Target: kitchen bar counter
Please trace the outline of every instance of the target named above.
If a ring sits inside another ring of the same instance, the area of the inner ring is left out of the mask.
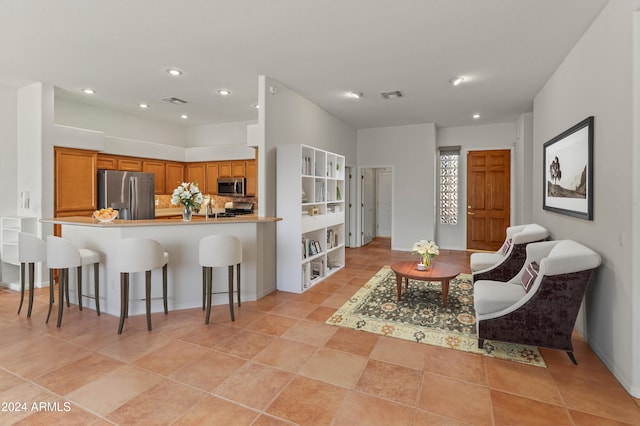
[[[168,269],[168,288],[169,310],[184,309],[202,307],[202,269],[199,263],[199,240],[205,236],[217,234],[235,235],[241,239],[243,247],[243,260],[241,266],[242,291],[241,300],[246,301],[256,300],[276,290],[276,223],[280,218],[247,215],[231,218],[207,219],[195,215],[191,222],[170,218],[147,220],[116,220],[104,223],[89,217],[64,217],[41,220],[43,223],[62,224],[62,236],[74,242],[77,246],[94,250],[101,254],[100,275],[101,310],[118,317],[120,312],[120,279],[115,260],[118,240],[128,238],[150,238],[160,242],[170,257]],[[144,310],[144,274],[132,274],[130,290],[130,315],[144,314]],[[228,287],[227,268],[215,268],[213,278],[214,292],[212,304],[228,304],[226,291]],[[152,312],[162,312],[161,272],[154,270],[152,274]],[[83,292],[92,294],[93,284],[92,268],[83,268]],[[93,299],[85,299],[82,304],[94,309]],[[69,285],[71,294],[75,291],[76,286],[74,282]],[[70,281],[75,280],[76,273],[71,273]]]
[[[255,215],[242,215],[234,217],[218,218],[206,218],[202,216],[193,215],[191,222],[186,222],[179,218],[168,218],[136,220],[126,220],[116,219],[110,222],[101,222],[92,217],[77,216],[69,217],[62,217],[47,219],[42,219],[41,222],[54,224],[99,227],[126,227],[155,226],[194,225],[219,224],[240,223],[265,223],[276,222],[282,219],[275,217],[259,217]]]

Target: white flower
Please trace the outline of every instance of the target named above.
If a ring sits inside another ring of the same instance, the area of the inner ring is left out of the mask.
[[[414,254],[418,254],[422,256],[428,254],[432,256],[439,255],[439,247],[433,241],[429,240],[421,240],[415,243],[414,243],[412,251]]]
[[[196,183],[184,182],[174,190],[172,194],[171,203],[174,205],[181,205],[190,207],[197,210],[200,206],[203,201],[203,197]]]

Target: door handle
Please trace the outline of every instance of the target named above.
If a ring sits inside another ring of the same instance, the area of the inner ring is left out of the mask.
[[[475,215],[475,213],[473,212],[468,212],[468,215]]]

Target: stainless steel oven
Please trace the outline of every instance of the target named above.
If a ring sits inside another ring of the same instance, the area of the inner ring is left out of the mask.
[[[219,178],[217,181],[217,195],[236,196],[245,196],[246,178]]]

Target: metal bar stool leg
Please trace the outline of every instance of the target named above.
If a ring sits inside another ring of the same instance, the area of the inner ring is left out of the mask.
[[[82,310],[82,266],[78,266],[80,267],[77,267],[77,298],[79,309],[81,312]]]
[[[241,307],[241,275],[240,268],[241,264],[239,262],[236,266],[237,270],[236,269],[237,275],[237,295],[238,307]]]
[[[100,316],[99,295],[99,263],[95,263],[94,266],[94,285],[95,303],[97,315]]]
[[[35,275],[35,263],[29,263],[28,267],[29,275],[29,293],[28,310],[27,317],[29,318],[31,315],[33,304],[34,299]]]
[[[165,264],[162,269],[163,289],[163,298],[164,312],[166,316],[168,313],[167,291],[167,270],[168,266],[169,265]]]
[[[23,304],[25,288],[25,263],[21,261],[20,266],[20,276],[21,290],[21,294],[19,308],[17,312],[19,315]]]
[[[66,295],[66,299],[67,307],[70,307],[70,305],[69,290],[68,285],[66,285],[65,284],[64,289]],[[62,280],[61,281],[59,277],[59,285]]]
[[[229,295],[229,304],[231,320],[235,321],[233,302],[233,265],[229,265],[228,267]]]
[[[126,297],[126,282],[128,279],[128,273],[120,273],[120,291],[121,297],[120,318],[118,332],[120,335],[122,332],[125,316],[125,305],[128,304],[128,300]]]
[[[68,281],[69,269],[65,268],[59,270],[59,298],[62,302],[66,290],[68,296]],[[61,325],[62,317],[63,316],[64,304],[61,302],[58,307],[58,316],[57,325],[58,329]],[[67,301],[68,304],[68,298]]]
[[[54,277],[54,271],[53,269],[49,269],[49,288],[50,296],[48,313],[46,321],[46,324],[48,324],[50,317],[52,309],[52,306],[54,302],[54,284],[55,286]]]
[[[145,271],[145,285],[146,307],[146,315],[147,321],[148,331],[152,331],[151,320],[151,271]]]
[[[205,276],[206,300],[206,315],[205,324],[208,324],[210,320],[211,305],[212,299],[212,277],[213,267],[203,267],[203,272]]]
[[[206,296],[207,292],[206,285],[207,285],[206,278],[206,269],[207,268],[203,267],[202,272],[202,310],[205,310],[206,306]]]

